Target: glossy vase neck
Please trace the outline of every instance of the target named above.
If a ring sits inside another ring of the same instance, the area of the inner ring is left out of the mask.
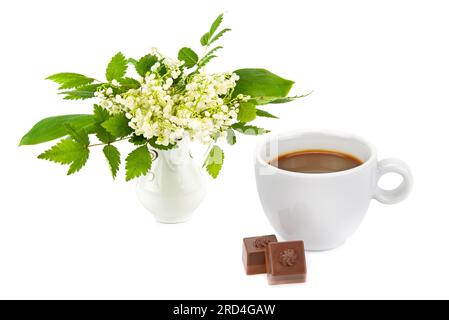
[[[176,148],[168,150],[158,150],[157,153],[160,160],[162,162],[171,168],[174,169],[182,165],[187,161],[191,160],[190,152],[189,147],[190,144],[188,138],[185,138],[179,141]]]

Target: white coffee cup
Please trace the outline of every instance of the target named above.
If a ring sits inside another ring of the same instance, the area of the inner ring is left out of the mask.
[[[257,147],[255,153],[255,171],[258,193],[266,216],[277,233],[286,240],[303,240],[307,250],[316,251],[333,249],[343,244],[348,237],[355,232],[364,217],[372,198],[382,203],[389,204],[398,203],[407,197],[412,187],[412,175],[407,165],[399,159],[386,159],[378,162],[375,149],[366,141],[354,135],[346,133],[313,130],[292,132],[270,136]],[[269,164],[269,161],[275,159],[280,155],[295,151],[312,149],[332,150],[354,155],[364,163],[349,170],[329,173],[300,173],[283,170]],[[377,185],[381,176],[392,171],[402,176],[402,183],[394,190],[384,190]]]

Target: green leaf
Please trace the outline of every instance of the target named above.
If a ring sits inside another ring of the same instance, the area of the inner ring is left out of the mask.
[[[264,117],[269,118],[279,119],[278,117],[266,111],[260,109],[256,109],[256,115],[260,117]]]
[[[231,31],[231,29],[230,28],[226,28],[222,30],[215,35],[208,43],[208,45],[212,44],[213,43],[223,36],[225,33]]]
[[[39,155],[38,158],[47,160],[62,164],[70,164],[68,175],[72,174],[80,170],[85,164],[89,156],[89,149],[85,146],[82,145],[71,138],[67,138],[62,140],[50,149]]]
[[[202,46],[207,46],[209,42],[210,38],[210,34],[211,33],[207,32],[201,37],[200,42]]]
[[[101,123],[109,119],[110,117],[109,112],[104,108],[99,105],[94,105],[94,116],[95,120],[97,123]]]
[[[220,14],[214,21],[211,26],[209,31],[204,34],[201,38],[200,42],[202,46],[204,46],[208,45],[211,38],[215,33],[218,28],[221,24],[223,20],[223,14]]]
[[[248,122],[253,121],[256,117],[256,105],[250,102],[242,102],[239,107],[238,114],[238,118],[237,116],[238,121],[243,122]]]
[[[167,69],[165,65],[163,64],[162,64],[157,71],[158,72],[160,76],[164,76],[167,72]]]
[[[287,103],[293,101],[297,99],[303,98],[311,94],[312,92],[306,94],[298,96],[282,97],[276,97],[266,96],[254,97],[254,98],[250,100],[255,103],[257,105],[276,104]]]
[[[235,71],[234,71],[239,77],[233,92],[234,97],[240,94],[248,95],[252,97],[260,97],[264,96],[279,97],[286,97],[294,83],[293,81],[287,80],[276,75],[265,69],[240,69]]]
[[[107,145],[103,148],[103,152],[108,162],[114,180],[119,170],[119,168],[121,161],[120,157],[120,153],[116,147],[112,145]]]
[[[76,114],[72,115],[65,115],[46,118],[40,121],[33,126],[30,131],[23,136],[19,145],[33,145],[42,143],[56,139],[68,135],[64,124],[69,123],[76,131],[83,128],[90,133],[95,123],[95,119],[93,115],[81,114]]]
[[[64,99],[67,100],[82,100],[91,98],[95,97],[95,93],[102,84],[91,84],[87,85],[81,86],[71,91],[63,91],[58,94],[65,95]]]
[[[135,65],[136,70],[139,75],[143,77],[145,77],[148,71],[149,72],[150,71],[152,66],[158,61],[158,59],[155,55],[148,54],[140,59]]]
[[[217,51],[221,49],[223,49],[223,48],[222,46],[219,46],[215,47],[208,52],[205,57],[209,56],[210,55],[211,55]]]
[[[107,131],[115,137],[120,138],[120,137],[124,137],[131,134],[134,130],[128,125],[129,121],[126,117],[124,113],[119,113],[121,114],[114,115],[112,116],[107,120],[101,124]]]
[[[110,143],[116,140],[116,138],[111,134],[100,124],[96,124],[95,127],[95,134],[98,140],[102,142],[103,143]]]
[[[223,13],[222,13],[215,19],[210,28],[209,32],[211,36],[212,36],[221,24],[223,20]]]
[[[273,100],[268,103],[272,104],[278,104],[287,103],[295,100],[297,98],[291,97],[286,97],[282,98],[278,98]]]
[[[133,65],[136,66],[138,62],[136,59],[132,58],[128,58],[128,63]]]
[[[79,153],[78,157],[72,162],[69,168],[69,170],[67,174],[70,175],[79,171],[86,163],[88,159],[90,154],[90,150],[88,148],[84,148],[81,153]]]
[[[208,155],[205,161],[203,166],[205,166],[207,171],[214,179],[217,178],[220,171],[222,167],[224,160],[224,153],[222,149],[216,145],[214,146],[213,146]]]
[[[67,123],[66,125],[65,123],[65,127],[67,131],[67,132],[72,138],[73,139],[80,144],[86,147],[88,147],[90,143],[88,134],[87,133],[84,129],[76,130],[71,124]]]
[[[255,126],[247,125],[244,123],[236,123],[231,126],[234,130],[235,130],[243,134],[248,135],[260,135],[265,134],[270,132],[271,131],[261,128]]]
[[[127,156],[126,161],[126,181],[128,181],[135,178],[148,173],[151,168],[152,162],[151,155],[146,145],[139,147],[133,151]]]
[[[306,97],[312,93],[312,92],[306,94],[298,96],[284,97],[279,98],[275,99],[270,102],[272,104],[278,104],[287,103],[295,100],[301,98]]]
[[[227,131],[227,141],[229,145],[234,145],[236,142],[236,135],[234,131],[230,128],[228,128]]]
[[[181,49],[180,49],[178,53],[178,59],[184,61],[187,68],[192,68],[198,61],[198,56],[192,49],[185,47]]]
[[[58,142],[58,143],[48,150],[39,155],[38,158],[47,160],[63,164],[69,164],[77,159],[78,155],[85,147],[81,145],[72,139],[71,138],[67,138]]]
[[[107,67],[106,74],[107,81],[118,80],[124,77],[126,73],[128,65],[128,63],[124,55],[120,52],[113,57]]]
[[[200,68],[203,67],[213,59],[217,57],[216,55],[210,55],[205,57],[198,63],[198,67]]]
[[[271,104],[273,100],[274,102],[282,97],[276,97],[264,96],[260,96],[258,97],[253,97],[250,101],[257,105],[264,105]]]
[[[46,79],[54,81],[56,83],[60,84],[60,85],[59,89],[67,89],[76,88],[85,85],[89,84],[95,81],[93,78],[90,78],[80,74],[74,73],[57,73],[46,78]]]
[[[151,147],[152,147],[159,150],[164,150],[164,151],[173,149],[178,145],[176,144],[170,144],[166,146],[164,145],[158,144],[156,143],[157,139],[157,137],[155,136],[148,140],[148,141]]]
[[[140,135],[136,135],[134,134],[128,141],[133,144],[136,145],[143,145],[147,143],[148,143],[148,141],[144,136]]]
[[[102,107],[98,105],[94,105],[94,115],[96,124],[95,125],[95,131],[94,131],[98,139],[103,143],[109,143],[115,140],[115,137],[108,132],[101,124],[110,118],[109,112],[105,109]]]
[[[126,90],[125,91],[125,92],[131,89],[137,89],[141,87],[141,86],[140,82],[132,78],[127,77],[119,80],[117,81],[121,84],[121,88]]]
[[[224,47],[218,46],[209,51],[198,63],[198,67],[200,68],[204,66],[214,58],[218,57],[212,53],[214,53],[219,50],[223,48]]]

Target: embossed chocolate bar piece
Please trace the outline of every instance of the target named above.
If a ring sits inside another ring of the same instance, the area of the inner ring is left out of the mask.
[[[303,241],[289,241],[285,242],[269,243],[266,252],[266,262],[268,281],[270,285],[293,283],[302,283],[306,281],[306,276],[307,270],[306,265],[304,243]]]
[[[266,273],[265,252],[268,244],[273,242],[277,242],[277,239],[275,235],[265,235],[267,236],[252,237],[243,239],[243,253],[242,257],[244,265],[247,275],[252,275],[257,274]]]

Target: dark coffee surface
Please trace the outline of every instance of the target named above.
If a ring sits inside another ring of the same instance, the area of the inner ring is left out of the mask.
[[[269,164],[284,170],[303,173],[328,173],[342,171],[354,168],[364,163],[359,159],[349,154],[328,150],[303,150],[301,151],[296,151],[285,154],[269,162]]]

